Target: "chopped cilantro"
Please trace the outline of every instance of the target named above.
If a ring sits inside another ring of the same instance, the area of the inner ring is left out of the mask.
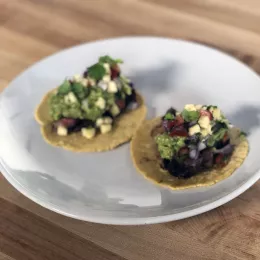
[[[99,58],[99,63],[107,63],[111,65],[111,66],[115,65],[119,63],[123,63],[123,60],[119,59],[113,59],[109,56],[103,56]]]
[[[168,112],[167,114],[166,112],[166,115],[164,117],[165,120],[173,120],[174,119],[174,115]]]
[[[220,128],[227,129],[228,129],[228,127],[226,123],[221,120],[216,120],[215,128],[218,129],[222,129]]]
[[[71,85],[69,81],[67,80],[66,80],[59,86],[58,91],[58,93],[64,95],[68,94],[71,90]]]
[[[207,105],[207,110],[210,110],[211,108],[214,109],[219,108],[217,106],[209,105],[208,107]]]
[[[97,63],[92,66],[88,68],[88,75],[89,77],[94,79],[97,80],[101,80],[106,73],[106,71],[102,64]]]
[[[123,84],[125,84],[129,85],[130,81],[129,79],[122,75],[120,75],[120,79],[122,80]]]
[[[200,113],[197,111],[189,111],[184,109],[182,113],[182,115],[185,121],[188,122],[194,121],[199,119]]]
[[[215,143],[215,141],[214,136],[210,136],[207,141],[207,146],[209,147],[213,147]]]
[[[214,139],[217,141],[221,140],[227,132],[228,131],[224,128],[220,128],[222,129],[219,129],[219,131],[213,135]]]
[[[240,132],[240,136],[242,136],[246,137],[247,135],[248,134],[242,131]]]
[[[217,142],[223,139],[223,138],[227,132],[228,131],[224,128],[220,128],[222,129],[219,129],[217,133],[215,133],[209,137],[207,141],[207,145],[210,147],[213,147],[215,143],[216,142]]]

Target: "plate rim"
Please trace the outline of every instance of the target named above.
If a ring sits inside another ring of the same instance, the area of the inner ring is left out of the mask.
[[[6,168],[1,157],[0,158],[0,171],[2,174],[11,185],[23,195],[39,205],[52,211],[70,218],[101,224],[124,225],[134,225],[155,224],[168,222],[187,218],[201,214],[216,208],[232,200],[244,192],[257,182],[260,178],[260,169],[254,173],[254,175],[234,190],[217,199],[212,201],[205,205],[201,206],[182,212],[162,216],[150,217],[141,217],[135,218],[131,217],[123,218],[114,217],[90,216],[92,215],[85,216],[69,213],[58,208],[57,205],[44,201],[44,199],[39,199],[39,196],[35,195],[33,191],[27,189],[12,176]],[[196,47],[202,47],[225,56],[241,65],[260,81],[259,75],[251,68],[236,58],[214,47],[208,46],[201,43],[175,38],[148,36],[127,36],[125,37],[116,37],[101,39],[80,44],[60,50],[34,63],[23,71],[18,74],[15,78],[11,80],[1,93],[0,98],[8,87],[11,84],[21,76],[26,73],[33,67],[55,56],[77,48],[107,41],[128,40],[161,40],[170,41],[193,45]]]

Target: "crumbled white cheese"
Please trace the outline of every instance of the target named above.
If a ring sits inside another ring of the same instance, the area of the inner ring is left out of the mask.
[[[196,110],[198,110],[202,109],[202,105],[200,104],[196,105],[195,106]]]
[[[221,118],[221,112],[219,108],[215,108],[212,113],[214,119],[216,120],[220,120]]]
[[[82,136],[88,139],[92,139],[95,135],[96,131],[95,128],[82,128],[81,130]]]
[[[67,128],[66,128],[63,126],[58,126],[57,129],[57,134],[60,136],[67,136],[68,132]]]
[[[82,102],[81,106],[84,111],[85,109],[85,111],[89,109],[89,104],[87,99],[84,99]]]
[[[70,102],[69,97],[70,96],[66,95],[64,97],[64,102],[67,104],[71,103]]]
[[[86,78],[82,78],[81,83],[83,86],[87,87],[88,85],[88,79]]]
[[[98,118],[96,121],[96,126],[99,127],[103,124],[104,124],[104,119],[102,118]]]
[[[199,124],[201,128],[203,128],[207,129],[210,124],[210,120],[208,116],[201,116],[198,121],[198,125]]]
[[[106,75],[104,76],[103,76],[102,80],[107,83],[111,81],[111,79],[110,75]]]
[[[196,106],[195,108],[194,104],[189,104],[185,105],[184,109],[188,111],[196,111]]]
[[[113,121],[111,117],[104,117],[103,121],[104,121],[105,124],[112,124],[112,120]]]
[[[95,86],[96,84],[96,80],[92,78],[88,78],[88,82],[90,86]]]
[[[68,99],[70,103],[76,103],[78,101],[77,98],[73,92],[69,92],[68,95]]]
[[[104,98],[100,97],[99,97],[97,101],[96,100],[95,105],[101,109],[104,109],[106,104],[106,102]]]
[[[112,93],[116,93],[118,91],[116,83],[113,81],[111,81],[108,83],[107,92]]]
[[[200,126],[197,124],[189,128],[189,135],[191,136],[195,134],[200,132]]]
[[[112,129],[112,125],[110,124],[104,124],[100,126],[100,130],[102,134],[104,134],[110,132]]]
[[[108,85],[107,82],[101,81],[98,83],[98,87],[102,88],[103,90],[107,90]]]
[[[114,103],[110,109],[110,112],[114,118],[116,116],[119,114],[120,114],[120,110],[118,106],[115,104]]]
[[[103,66],[105,69],[107,74],[110,74],[110,65],[108,63],[104,63]]]
[[[75,74],[73,77],[73,80],[76,82],[81,82],[82,78],[83,77],[79,74]]]
[[[203,137],[208,136],[206,135],[211,135],[212,134],[211,125],[207,125],[209,126],[206,128],[201,129],[201,133]]]
[[[201,135],[204,137],[208,135],[208,130],[206,129],[201,129]]]

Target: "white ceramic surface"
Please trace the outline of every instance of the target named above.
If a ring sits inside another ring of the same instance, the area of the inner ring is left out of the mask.
[[[213,49],[196,44],[177,40],[146,37],[133,37],[107,40],[81,45],[55,54],[32,66],[12,81],[0,96],[0,152],[2,173],[11,184],[23,194],[41,205],[59,213],[75,218],[94,222],[114,224],[143,224],[164,222],[188,217],[207,211],[223,204],[242,193],[259,179],[260,162],[259,157],[260,135],[260,79],[253,71],[231,57]],[[124,59],[123,72],[132,79],[138,89],[144,96],[149,109],[149,116],[161,115],[170,105],[180,109],[186,103],[218,104],[234,124],[249,132],[250,152],[244,164],[229,178],[209,188],[200,188],[181,191],[171,191],[154,185],[137,173],[132,164],[129,151],[129,143],[112,151],[100,153],[87,153],[77,154],[49,146],[42,138],[38,126],[33,117],[33,111],[45,93],[59,84],[67,76],[82,72],[89,65],[95,62],[98,57],[105,54]]]

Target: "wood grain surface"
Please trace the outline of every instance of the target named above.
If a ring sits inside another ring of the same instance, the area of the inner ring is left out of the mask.
[[[61,0],[0,0],[0,89],[6,87],[9,81],[26,68],[42,58],[63,48],[85,42],[104,38],[128,35],[151,35],[190,39],[222,49],[246,63],[260,74],[260,0],[254,0]],[[188,219],[165,224],[131,227],[100,225],[69,219],[41,207],[26,198],[9,185],[0,174],[0,259],[9,260],[75,260],[87,259],[100,260],[120,259],[143,260],[159,259],[192,260],[247,260],[260,259],[260,186],[259,182],[242,195],[223,206],[204,214]]]

